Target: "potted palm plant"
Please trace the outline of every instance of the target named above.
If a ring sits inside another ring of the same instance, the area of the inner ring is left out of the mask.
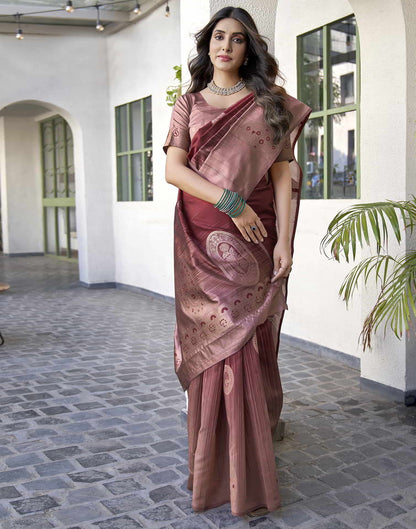
[[[370,281],[376,283],[378,295],[375,304],[365,319],[360,335],[364,352],[367,347],[371,349],[371,337],[384,321],[384,336],[389,325],[397,338],[401,339],[405,328],[407,333],[415,331],[411,316],[416,316],[416,250],[407,250],[401,254],[393,256],[388,251],[389,238],[394,237],[399,244],[407,232],[412,233],[416,220],[416,199],[413,194],[410,200],[402,201],[387,200],[382,202],[365,203],[352,206],[337,213],[328,226],[326,234],[321,241],[320,250],[329,258],[333,258],[339,262],[342,256],[349,262],[355,259],[358,244],[362,249],[365,245],[370,249],[375,246],[375,254],[365,258],[355,265],[344,279],[338,293],[348,305],[361,280],[367,285]],[[326,254],[329,246],[330,255]]]

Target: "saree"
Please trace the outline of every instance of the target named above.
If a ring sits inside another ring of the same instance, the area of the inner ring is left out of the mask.
[[[201,511],[230,502],[232,515],[239,516],[259,507],[265,507],[271,511],[281,507],[273,449],[273,435],[281,412],[283,395],[277,360],[280,330],[284,312],[287,307],[287,276],[271,283],[273,267],[273,251],[279,232],[270,169],[275,161],[290,160],[292,188],[290,234],[292,256],[299,207],[302,171],[294,156],[294,147],[311,111],[310,107],[289,95],[285,94],[285,104],[292,114],[289,131],[276,146],[272,142],[273,132],[265,121],[263,108],[257,104],[253,92],[225,109],[210,106],[200,93],[189,93],[180,97],[175,104],[164,151],[172,144],[187,151],[187,166],[201,176],[219,186],[239,193],[255,211],[265,225],[268,235],[262,243],[246,242],[230,217],[207,202],[179,190],[174,223],[174,257],[176,322],[174,338],[174,369],[182,388],[188,392],[188,436],[189,468],[188,489],[193,491],[192,504],[193,511]]]

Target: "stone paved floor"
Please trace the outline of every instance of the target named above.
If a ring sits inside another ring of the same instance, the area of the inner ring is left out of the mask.
[[[2,529],[27,528],[116,529],[155,528],[194,529],[255,527],[259,529],[389,529],[416,528],[416,410],[360,390],[357,371],[281,343],[280,362],[285,398],[282,417],[286,422],[285,440],[274,443],[283,507],[270,515],[248,521],[231,515],[228,504],[198,515],[190,510],[191,494],[186,488],[187,468],[187,430],[180,417],[185,398],[174,373],[172,359],[173,305],[167,301],[121,289],[88,290],[79,286],[75,264],[44,257],[14,258],[0,257],[0,280],[11,283],[10,290],[0,295],[0,328],[7,342],[0,350],[0,525]]]

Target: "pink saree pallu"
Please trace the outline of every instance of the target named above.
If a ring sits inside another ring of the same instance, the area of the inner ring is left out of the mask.
[[[211,204],[179,190],[175,212],[174,243],[176,320],[174,356],[174,368],[183,389],[188,391],[189,476],[187,486],[192,492],[192,509],[199,512],[229,502],[232,514],[240,516],[261,506],[272,511],[281,507],[272,438],[282,409],[283,395],[277,360],[280,330],[284,312],[287,308],[287,277],[271,283],[273,267],[273,250],[278,238],[275,201],[269,170],[274,161],[291,160],[292,189],[291,228],[292,253],[299,206],[302,172],[293,155],[293,148],[311,112],[311,108],[291,96],[285,95],[286,103],[293,116],[289,132],[277,146],[272,143],[272,131],[265,122],[263,108],[256,104],[252,93],[228,108],[209,112],[209,118],[194,131],[188,149],[188,166],[204,178],[221,187],[236,191],[243,196],[261,219],[268,233],[263,243],[246,242],[232,220]],[[184,126],[192,127],[193,106],[202,95],[186,94],[176,102],[165,147],[173,144]]]

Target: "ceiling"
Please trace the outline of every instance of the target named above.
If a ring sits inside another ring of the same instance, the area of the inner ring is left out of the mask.
[[[72,0],[74,10],[71,14],[65,11],[66,0],[28,0],[18,1],[0,0],[0,33],[15,33],[17,26],[15,14],[21,14],[20,25],[25,34],[34,33],[44,33],[47,27],[51,30],[53,26],[63,26],[74,29],[89,28],[95,30],[97,15],[96,3],[99,7],[100,20],[106,30],[112,32],[117,31],[129,24],[137,21],[156,9],[161,5],[166,4],[166,0],[139,0],[141,12],[138,16],[133,11],[136,4],[136,0],[103,0],[98,2],[94,0]],[[44,31],[40,31],[42,25]]]

